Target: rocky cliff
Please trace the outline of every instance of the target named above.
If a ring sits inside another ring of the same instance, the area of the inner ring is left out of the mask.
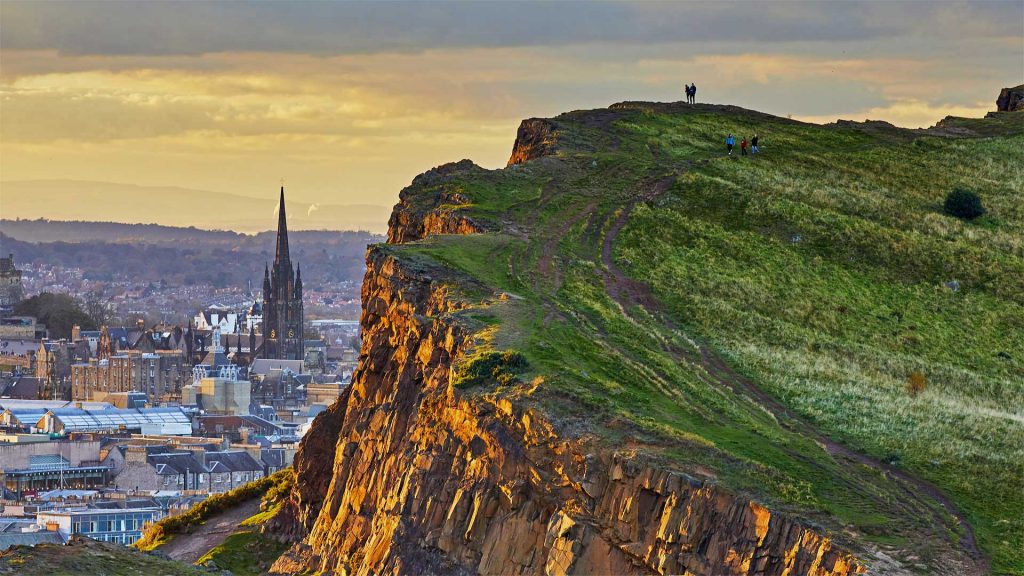
[[[403,192],[390,222],[389,244],[369,248],[362,292],[362,346],[360,365],[348,394],[319,417],[296,458],[297,490],[280,524],[303,538],[275,566],[276,574],[310,570],[349,575],[396,574],[540,574],[847,575],[862,572],[861,563],[829,537],[800,522],[645,455],[560,426],[531,402],[512,394],[468,392],[457,384],[459,369],[475,351],[481,329],[463,314],[469,305],[459,295],[464,280],[445,267],[403,255],[392,247],[436,234],[473,234],[485,228],[453,209],[467,202],[449,182],[450,176],[483,170],[465,161],[431,170]],[[510,164],[519,164],[554,151],[550,124],[528,120],[521,128]],[[494,302],[509,297],[493,293]]]
[[[552,154],[557,146],[557,128],[551,120],[534,118],[523,121],[518,129],[511,156],[507,164],[509,166],[521,164],[533,159]]]
[[[469,234],[483,231],[482,227],[470,219],[456,213],[457,208],[470,203],[463,195],[445,186],[446,179],[453,176],[483,170],[468,160],[440,166],[416,177],[412,186],[403,190],[400,194],[400,199],[389,220],[388,243],[397,244],[418,240],[435,234]],[[425,193],[424,188],[430,189]]]
[[[997,111],[1024,111],[1024,84],[1011,88],[1006,88],[1002,89],[996,101],[997,107]]]

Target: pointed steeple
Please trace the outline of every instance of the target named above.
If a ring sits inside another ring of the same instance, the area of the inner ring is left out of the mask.
[[[296,274],[295,279],[295,299],[300,300],[302,299],[302,290],[301,269],[301,265],[297,264]]]
[[[265,273],[263,286],[264,298],[269,297],[271,289],[270,279],[269,266],[265,263]]]
[[[280,197],[278,215],[279,217],[277,235],[277,241],[275,261],[275,268],[277,268],[278,263],[290,261],[288,243],[284,194],[284,187],[282,186],[280,192]]]

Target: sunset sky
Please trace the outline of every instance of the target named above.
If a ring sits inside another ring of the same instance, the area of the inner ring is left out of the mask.
[[[630,100],[680,100],[683,82],[697,82],[699,101],[728,103],[817,122],[872,118],[912,127],[931,125],[946,115],[980,116],[993,108],[999,88],[1024,83],[1024,2],[1016,0],[986,3],[897,2],[759,3],[375,3],[371,4],[200,2],[162,3],[18,2],[3,0],[0,13],[0,217],[45,217],[45,201],[31,214],[4,210],[4,198],[20,192],[24,180],[71,180],[188,188],[263,198],[271,208],[282,176],[293,199],[309,203],[390,205],[413,176],[439,163],[468,158],[490,169],[505,164],[520,119]],[[111,205],[108,214],[118,220],[119,206]]]

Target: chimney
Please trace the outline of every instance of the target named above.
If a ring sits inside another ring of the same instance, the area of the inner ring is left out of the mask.
[[[81,338],[81,330],[80,325],[75,324],[72,328],[71,335],[71,342],[78,342]]]
[[[125,464],[134,463],[139,463],[144,464],[147,460],[147,453],[146,446],[142,445],[131,445],[127,447],[125,455]]]
[[[186,447],[188,449],[204,468],[207,466],[206,461],[206,447],[199,445],[191,445]]]

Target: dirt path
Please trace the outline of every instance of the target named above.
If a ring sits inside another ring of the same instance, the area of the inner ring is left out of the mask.
[[[671,350],[681,361],[699,365],[713,378],[738,393],[746,392],[781,421],[788,420],[799,426],[800,431],[823,445],[829,454],[881,471],[916,489],[917,495],[904,486],[911,498],[919,498],[921,493],[941,505],[945,512],[956,518],[963,531],[960,544],[967,556],[966,574],[987,574],[989,570],[988,560],[978,548],[973,530],[963,513],[940,489],[931,483],[869,456],[857,452],[832,440],[810,423],[804,421],[752,381],[735,371],[716,351],[701,345],[699,356],[680,350]],[[628,277],[614,262],[613,249],[617,236],[627,223],[634,208],[641,203],[653,201],[665,193],[671,185],[686,169],[647,186],[620,211],[603,239],[601,250],[601,260],[608,273],[605,278],[606,291],[622,308],[628,316],[630,307],[637,306],[662,319],[670,329],[678,330],[653,296],[648,285]],[[938,517],[938,525],[944,525],[945,519]]]
[[[259,511],[260,499],[255,498],[220,515],[213,517],[191,534],[178,535],[167,544],[158,549],[175,560],[193,564],[210,550],[219,545],[236,530],[241,522]]]

